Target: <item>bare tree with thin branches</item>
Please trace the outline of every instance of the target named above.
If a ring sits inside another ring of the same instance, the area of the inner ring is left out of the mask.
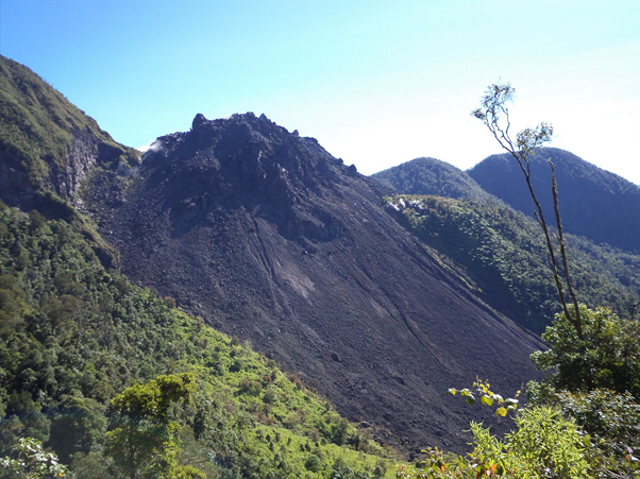
[[[535,153],[535,149],[550,141],[553,134],[553,125],[543,122],[534,129],[527,128],[517,133],[514,141],[511,136],[510,129],[511,125],[507,103],[513,100],[515,89],[508,84],[490,84],[481,101],[481,107],[470,113],[485,124],[503,149],[507,151],[517,162],[524,176],[532,199],[535,205],[534,217],[543,231],[551,263],[555,285],[567,320],[573,325],[579,338],[583,340],[582,323],[577,296],[572,286],[558,203],[558,194],[555,173],[555,165],[549,160],[552,182],[552,193],[557,232],[552,234],[544,217],[542,208],[539,202],[531,181],[531,169],[529,157]],[[573,308],[569,308],[569,301]]]

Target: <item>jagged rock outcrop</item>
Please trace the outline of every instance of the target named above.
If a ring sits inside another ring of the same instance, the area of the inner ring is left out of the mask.
[[[61,165],[53,165],[49,175],[44,182],[45,187],[56,192],[60,197],[73,199],[88,174],[93,167],[116,160],[122,154],[123,150],[104,142],[90,132],[82,131],[75,131],[69,149]]]
[[[95,174],[84,198],[89,211],[101,219],[101,233],[120,251],[124,272],[135,281],[175,298],[184,309],[201,316],[211,325],[251,343],[324,394],[351,420],[364,420],[417,448],[431,444],[463,447],[467,439],[458,435],[468,426],[471,410],[443,395],[448,387],[469,385],[476,375],[491,379],[496,388],[508,395],[535,374],[527,356],[541,344],[473,296],[462,280],[441,265],[436,255],[404,230],[383,209],[380,198],[390,191],[330,155],[315,140],[291,133],[264,117],[247,114],[211,122],[198,114],[190,131],[160,137],[145,155],[138,175],[127,187],[112,173]]]

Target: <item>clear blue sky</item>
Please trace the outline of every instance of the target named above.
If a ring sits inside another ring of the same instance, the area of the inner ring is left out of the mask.
[[[588,161],[640,184],[640,1],[636,0],[528,0],[398,0],[394,1],[182,0],[0,0],[0,53],[30,67],[91,116],[118,141],[136,147],[151,143],[157,136],[189,129],[194,116],[200,112],[210,119],[248,111],[263,113],[280,125],[317,139],[330,152],[366,175],[420,156],[432,156],[466,169],[499,150],[481,124],[469,116],[488,84],[508,80],[518,91],[512,110],[515,129],[545,121],[554,123],[557,136],[552,145],[570,150]]]

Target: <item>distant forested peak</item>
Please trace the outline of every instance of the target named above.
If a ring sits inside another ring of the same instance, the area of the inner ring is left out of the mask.
[[[375,179],[399,193],[408,194],[432,195],[460,199],[472,199],[482,201],[490,200],[492,196],[488,194],[465,172],[446,162],[430,157],[420,157],[372,175]]]
[[[633,252],[640,252],[640,188],[620,176],[602,169],[567,151],[556,148],[540,148],[530,158],[532,183],[539,197],[546,217],[553,218],[553,204],[551,196],[551,175],[548,160],[556,166],[560,211],[564,227],[567,232],[588,237],[597,243],[605,243]],[[531,216],[534,206],[526,188],[522,174],[516,162],[507,154],[491,155],[468,171],[469,176],[475,180],[485,191],[498,197],[514,208]]]

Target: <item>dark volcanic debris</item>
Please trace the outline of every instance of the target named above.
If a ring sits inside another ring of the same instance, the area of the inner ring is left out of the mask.
[[[99,194],[87,195],[88,210],[101,213],[101,232],[120,252],[124,272],[139,284],[156,288],[162,296],[172,296],[186,310],[203,317],[210,325],[249,342],[332,400],[347,418],[387,428],[414,447],[448,444],[463,447],[468,439],[456,433],[468,427],[469,416],[482,417],[443,395],[448,387],[468,386],[477,376],[490,379],[495,389],[509,395],[535,374],[527,356],[540,345],[529,335],[476,299],[459,279],[441,267],[433,253],[402,229],[382,208],[381,197],[388,192],[374,180],[366,178],[325,151],[316,140],[291,133],[264,117],[249,113],[211,122],[197,114],[190,131],[161,137],[144,156],[138,176],[120,184],[124,195],[119,203],[103,203]],[[102,173],[92,179],[93,184],[116,184]]]

